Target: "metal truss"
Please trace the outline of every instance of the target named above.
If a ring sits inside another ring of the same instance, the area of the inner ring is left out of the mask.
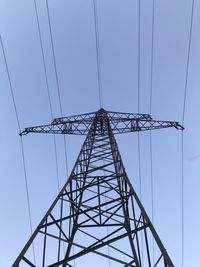
[[[73,260],[79,261],[81,267],[85,261],[87,266],[93,266],[89,263],[91,255],[101,258],[100,265],[105,267],[108,259],[113,262],[114,266],[153,267],[173,267],[173,264],[137,195],[126,173],[118,148],[114,135],[116,133],[136,131],[153,129],[169,127],[174,127],[178,129],[184,129],[176,122],[153,121],[149,115],[109,112],[100,108],[99,112],[57,119],[50,125],[27,128],[22,133],[36,132],[80,134],[87,134],[87,135],[73,169],[68,180],[43,218],[13,265],[13,267],[25,266],[44,267],[73,266]],[[34,263],[31,247],[33,241],[35,246],[36,263]],[[71,125],[71,130],[64,130],[64,127]],[[154,244],[154,258],[152,251],[152,240]]]
[[[99,114],[99,119],[103,118],[103,114],[106,112],[108,118],[111,126],[111,128],[114,134],[126,133],[140,131],[152,130],[173,127],[177,129],[184,129],[178,122],[153,120],[150,115],[146,114],[123,113],[117,112],[108,112],[103,109],[101,109],[98,114]],[[39,133],[62,134],[85,135],[89,134],[88,133],[91,125],[97,113],[88,113],[86,114],[66,117],[60,118],[55,119],[51,124],[32,127],[25,128],[21,135],[25,135],[29,133]],[[98,134],[102,135],[101,129]]]

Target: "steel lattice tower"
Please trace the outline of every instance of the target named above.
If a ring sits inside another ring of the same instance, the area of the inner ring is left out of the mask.
[[[27,128],[20,134],[37,133],[70,134],[79,135],[87,135],[68,180],[43,218],[13,265],[13,267],[25,266],[40,267],[73,266],[73,260],[84,262],[86,257],[86,265],[81,264],[77,266],[94,266],[90,262],[91,257],[97,257],[101,267],[109,259],[116,266],[154,267],[159,266],[172,267],[174,266],[158,235],[136,193],[126,173],[117,145],[114,134],[143,131],[171,127],[182,130],[183,128],[178,122],[160,121],[153,120],[148,114],[140,114],[111,112],[101,109],[97,112],[55,119],[51,124]],[[34,263],[31,246],[34,241],[36,252],[36,263]],[[154,261],[152,255],[152,239],[155,247]]]

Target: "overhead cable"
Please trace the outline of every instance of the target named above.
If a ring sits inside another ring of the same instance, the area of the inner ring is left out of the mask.
[[[52,53],[53,57],[53,61],[55,76],[56,80],[56,84],[58,96],[60,111],[61,117],[63,117],[63,111],[61,99],[60,86],[58,74],[56,58],[55,51],[53,36],[51,19],[49,7],[48,0],[46,0],[46,6],[47,14],[49,29],[51,44]],[[68,163],[67,148],[66,139],[65,135],[63,135],[64,147],[64,151],[66,166],[66,173],[67,179],[69,175],[68,170]],[[56,156],[56,160],[57,172],[58,174],[58,160]],[[56,145],[56,139],[54,134],[54,144]],[[75,267],[75,259],[73,262],[74,267]],[[73,255],[74,253],[74,245],[73,247]],[[64,248],[64,242],[63,244],[63,250]],[[62,222],[60,226],[62,227]],[[61,255],[57,256],[60,257],[60,256]],[[55,147],[56,150],[56,146]]]
[[[186,102],[187,95],[188,81],[189,67],[190,59],[191,45],[192,33],[193,25],[194,9],[194,0],[192,0],[191,14],[190,21],[190,23],[189,37],[188,46],[187,57],[186,70],[185,81],[184,92],[183,109],[182,120],[182,124],[184,127],[185,118]]]
[[[152,112],[152,101],[153,85],[153,75],[154,65],[153,67],[154,63],[154,30],[155,26],[154,28],[155,20],[155,0],[153,0],[152,15],[152,24],[151,41],[151,60],[150,73],[151,71],[150,78],[150,116]]]
[[[140,69],[140,15],[141,11],[140,6],[140,0],[138,2],[138,115],[140,112],[140,74],[141,76]],[[140,136],[138,131],[138,161],[139,169],[139,173],[140,191],[140,199],[142,202],[142,189],[141,172],[141,166],[140,147]]]
[[[137,32],[138,38],[138,76],[138,81],[137,79],[138,85],[138,115],[140,112],[140,97],[141,85],[140,81],[141,75],[141,51],[140,53],[141,49],[141,4],[140,0],[138,0],[138,34]],[[141,167],[141,157],[140,138],[140,133],[139,130],[137,135],[138,137],[138,162],[139,180],[139,190],[140,200],[142,203],[142,186]],[[142,265],[143,263],[143,242],[143,236],[141,233],[141,254]]]
[[[97,0],[93,0],[93,7],[94,17],[95,35],[96,52],[97,70],[98,81],[99,99],[99,103],[101,109],[103,107],[102,90],[102,77],[101,67],[100,52],[99,35],[98,17],[97,6]]]
[[[183,104],[182,121],[182,125],[184,128],[185,121],[186,101],[187,97],[188,83],[189,70],[190,60],[191,47],[192,33],[193,27],[194,7],[194,0],[192,0],[191,9],[190,23],[189,34],[188,45],[187,52],[186,71],[185,78],[184,95]],[[181,162],[182,167],[181,169],[182,173],[181,184],[181,201],[182,205],[181,209],[182,215],[181,225],[182,233],[181,231],[182,239],[181,264],[182,267],[184,266],[184,221],[184,133],[182,130],[181,140],[181,144],[182,148],[181,155],[182,153]]]
[[[56,80],[57,90],[59,102],[60,112],[60,113],[63,118],[63,112],[61,98],[60,90],[60,86],[59,82],[57,66],[56,59],[54,43],[52,30],[51,19],[49,7],[48,0],[46,0],[46,5],[48,21],[50,36],[51,41],[51,45],[53,57],[54,68]],[[67,148],[65,134],[63,138],[64,142],[64,149],[66,165],[66,170],[67,176],[68,178],[68,165]]]
[[[49,105],[50,109],[51,118],[52,120],[54,119],[53,114],[52,102],[51,100],[49,84],[48,80],[47,71],[46,63],[45,59],[44,50],[42,39],[41,30],[39,19],[37,4],[36,0],[34,0],[34,5],[36,17],[38,31],[39,37],[40,46],[41,50],[42,58],[44,73],[45,80],[47,92]],[[60,183],[58,167],[58,163],[57,148],[55,133],[53,136],[54,150],[56,166],[56,171],[57,181],[58,191],[60,191]]]
[[[155,0],[153,0],[152,11],[152,22],[151,41],[151,55],[150,74],[150,100],[149,113],[151,116],[152,112],[152,106],[153,88],[153,78],[154,60],[154,36],[155,12]],[[152,132],[150,129],[149,133],[150,141],[150,168],[151,186],[151,215],[152,223],[154,226],[154,186],[153,167],[153,156],[152,137]],[[155,258],[154,240],[152,237],[152,253],[153,265],[155,262]]]
[[[24,147],[22,136],[20,136],[20,141],[22,156],[22,160],[23,168],[25,183],[26,194],[28,211],[29,221],[30,227],[30,231],[32,235],[33,232],[32,219],[30,203],[29,189],[27,175],[25,158]],[[11,77],[8,66],[7,59],[4,47],[3,41],[1,35],[0,37],[0,41],[3,54],[4,61],[5,63],[6,71],[9,83],[9,86],[11,94],[13,104],[15,112],[16,119],[19,133],[21,132],[21,129],[19,117],[16,103],[15,98],[14,92],[11,80]],[[32,245],[33,255],[33,259],[36,266],[36,259],[35,255],[34,242]]]
[[[140,62],[141,58],[140,56],[141,46],[140,42],[141,36],[141,5],[140,0],[138,0],[138,115],[140,111],[140,74],[141,76],[140,69],[140,64],[141,66]]]

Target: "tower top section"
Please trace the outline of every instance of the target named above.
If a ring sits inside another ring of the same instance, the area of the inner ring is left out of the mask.
[[[184,128],[178,123],[180,122],[155,120],[148,114],[142,114],[119,112],[107,111],[102,108],[95,112],[94,112],[64,117],[56,118],[49,124],[25,128],[19,135],[26,135],[29,133],[41,133],[60,134],[87,135],[91,125],[94,120],[101,121],[103,125],[103,123],[108,120],[110,124],[112,130],[114,134],[118,134],[125,133],[143,131],[151,130],[174,127],[178,130],[183,130]],[[102,132],[99,132],[100,136],[104,134],[103,130]]]

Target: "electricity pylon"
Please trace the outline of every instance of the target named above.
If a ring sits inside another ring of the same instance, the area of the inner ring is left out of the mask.
[[[148,114],[140,114],[111,112],[101,109],[97,112],[55,119],[52,124],[26,128],[20,135],[25,135],[29,133],[41,133],[64,134],[87,135],[68,180],[43,218],[13,265],[13,267],[26,266],[54,267],[63,266],[73,266],[74,259],[79,266],[107,266],[108,258],[116,266],[154,267],[159,266],[170,267],[174,266],[155,229],[151,222],[130,181],[125,170],[114,135],[122,133],[134,132],[172,127],[182,130],[183,128],[178,122],[162,121],[153,120]],[[36,261],[34,263],[31,247],[34,242]],[[152,253],[152,243],[154,243],[154,257]],[[94,256],[100,259],[95,260]]]

